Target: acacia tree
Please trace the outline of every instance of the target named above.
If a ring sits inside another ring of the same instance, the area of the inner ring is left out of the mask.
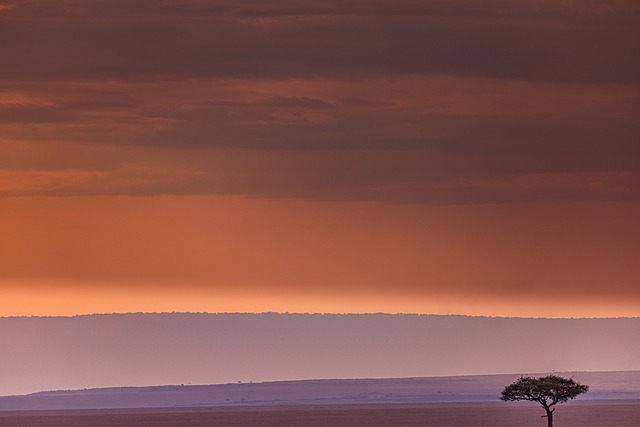
[[[545,410],[548,423],[548,427],[553,427],[553,413],[556,409],[552,407],[558,403],[563,403],[579,395],[588,391],[589,386],[578,383],[572,378],[568,379],[554,375],[550,375],[543,377],[522,377],[513,383],[505,387],[501,394],[501,400],[506,401],[522,401],[520,400],[532,401],[540,403]]]

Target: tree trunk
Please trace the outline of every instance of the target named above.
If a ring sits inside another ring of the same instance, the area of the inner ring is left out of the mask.
[[[553,411],[549,410],[550,409],[545,408],[547,415],[548,427],[553,427]]]

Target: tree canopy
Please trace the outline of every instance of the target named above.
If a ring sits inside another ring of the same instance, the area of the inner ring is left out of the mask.
[[[558,403],[563,403],[581,394],[585,393],[589,390],[589,386],[578,383],[571,378],[569,379],[554,375],[550,375],[543,377],[522,377],[511,384],[505,387],[501,394],[501,400],[506,401],[520,401],[524,400],[537,402],[541,404],[546,412],[548,420],[548,426],[552,427],[553,423],[552,419],[555,408],[551,408]]]
[[[588,391],[589,387],[576,382],[572,378],[568,379],[554,375],[550,375],[545,377],[522,377],[513,383],[507,386],[502,392],[501,399],[505,401],[518,401],[525,400],[538,402],[544,406],[552,406],[558,403],[563,403],[579,395]]]

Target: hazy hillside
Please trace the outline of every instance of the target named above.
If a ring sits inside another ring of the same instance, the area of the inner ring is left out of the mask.
[[[409,404],[447,402],[451,403],[470,402],[498,402],[500,392],[505,385],[515,380],[519,375],[505,375],[445,377],[388,379],[317,380],[192,386],[123,387],[69,391],[42,392],[24,396],[10,396],[0,397],[0,410],[27,410],[178,407],[285,405],[368,404]],[[621,400],[640,399],[640,371],[588,373],[582,372],[562,373],[588,385],[592,388],[587,395],[581,396],[579,400]]]
[[[525,372],[632,370],[640,369],[640,318],[624,319],[519,319],[417,315],[197,314],[122,314],[69,317],[42,317],[0,318],[0,395],[21,394],[47,390],[174,384],[211,384],[323,378],[390,378]]]

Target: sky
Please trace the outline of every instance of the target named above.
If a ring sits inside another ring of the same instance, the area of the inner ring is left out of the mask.
[[[271,1],[131,0],[0,0],[0,316],[132,312],[138,311],[423,313],[545,317],[640,316],[640,57],[640,6],[635,0],[521,0]]]

